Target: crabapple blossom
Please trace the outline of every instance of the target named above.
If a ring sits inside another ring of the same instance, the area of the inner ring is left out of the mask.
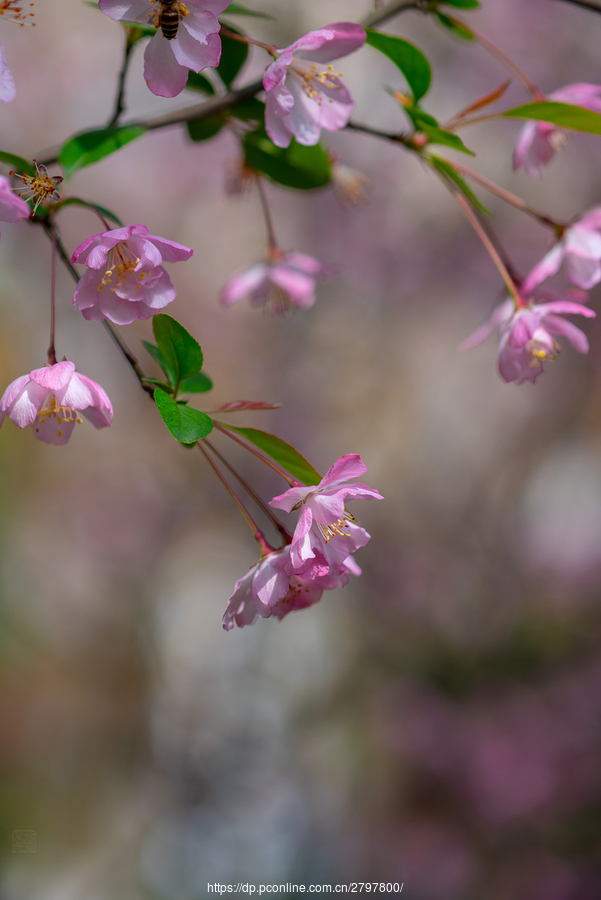
[[[585,290],[590,289],[601,280],[601,207],[596,207],[573,224],[566,228],[560,238],[526,278],[523,287],[524,292],[528,293],[533,288],[558,271],[563,261],[567,278],[569,282]]]
[[[82,243],[73,254],[71,263],[81,262],[89,268],[82,277],[74,294],[73,302],[88,320],[99,321],[107,318],[118,324],[129,324],[138,319],[148,319],[175,299],[176,291],[161,263],[183,261],[191,258],[193,249],[157,236],[149,235],[145,225],[132,225],[92,236]]]
[[[266,92],[265,125],[268,135],[278,147],[288,147],[294,134],[298,142],[305,145],[318,144],[322,127],[333,132],[346,126],[354,109],[354,102],[347,88],[340,79],[341,73],[334,72],[331,62],[347,55],[362,47],[366,39],[366,33],[363,27],[355,23],[341,22],[308,33],[286,48],[278,51],[279,56],[266,70],[263,83]]]
[[[27,202],[13,192],[10,180],[7,176],[0,175],[0,221],[11,223],[15,223],[21,219],[29,218],[31,211],[30,207]]]
[[[167,39],[159,26],[160,0],[99,0],[99,9],[113,20],[123,20],[147,25],[152,23],[158,30],[147,45],[144,56],[144,77],[150,90],[156,95],[170,98],[179,95],[186,85],[189,70],[196,72],[208,67],[216,67],[219,63],[221,55],[220,25],[217,17],[228,7],[230,0],[176,0],[172,8],[179,13],[179,25],[175,38]]]
[[[0,44],[0,100],[4,102],[9,102],[13,100],[16,95],[16,91],[14,78],[6,62],[2,46]]]
[[[270,501],[270,505],[288,512],[300,509],[300,515],[294,533],[290,551],[291,561],[295,570],[320,555],[324,558],[331,570],[342,564],[350,554],[370,541],[370,535],[362,528],[354,524],[354,518],[345,508],[346,499],[383,499],[379,492],[361,483],[349,484],[349,479],[357,478],[368,470],[358,454],[347,454],[336,461],[318,485],[293,487]]]
[[[542,166],[549,163],[557,151],[561,149],[566,139],[566,130],[547,122],[528,120],[519,132],[513,155],[513,166],[515,170],[522,169],[532,178],[540,178],[542,174]],[[548,95],[545,99],[549,101],[555,101],[582,107],[601,114],[601,86],[587,83],[577,83],[560,89]]]
[[[223,288],[220,299],[221,305],[228,306],[247,296],[255,307],[265,306],[273,313],[284,313],[293,308],[309,308],[315,303],[315,284],[317,276],[326,277],[336,272],[336,267],[324,265],[312,257],[291,251],[287,252],[272,250],[271,259],[254,265],[231,277]]]
[[[33,424],[35,438],[47,443],[62,445],[67,444],[76,423],[81,423],[80,412],[97,428],[112,426],[113,410],[111,401],[101,386],[90,378],[75,371],[75,363],[65,360],[52,365],[47,365],[17,379],[8,386],[0,401],[0,427],[6,416],[21,429]]]
[[[318,602],[325,591],[345,586],[348,581],[348,573],[357,574],[361,571],[352,558],[332,571],[320,567],[316,575],[312,561],[305,563],[300,571],[294,571],[290,557],[290,547],[287,546],[264,557],[252,567],[244,577],[238,580],[223,617],[223,628],[229,631],[236,625],[243,627],[254,623],[257,617],[266,618],[273,616],[281,620],[290,612],[306,608]]]
[[[461,351],[470,349],[483,341],[498,327],[500,336],[499,355],[499,371],[503,380],[508,383],[514,381],[519,385],[527,381],[534,383],[543,370],[545,360],[555,361],[561,346],[554,336],[565,336],[578,352],[584,354],[588,352],[589,344],[585,334],[571,322],[562,317],[569,314],[579,314],[592,319],[597,313],[581,303],[563,299],[550,299],[546,302],[525,304],[516,309],[513,299],[509,298],[497,307],[488,321],[460,346]],[[582,292],[576,291],[567,294],[583,298]]]

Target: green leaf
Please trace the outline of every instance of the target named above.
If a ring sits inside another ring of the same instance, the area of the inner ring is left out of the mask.
[[[479,0],[440,0],[445,5],[454,6],[452,7],[467,9],[474,9],[479,8],[480,4]]]
[[[437,18],[440,24],[448,30],[455,34],[456,36],[466,40],[474,40],[474,35],[468,27],[457,21],[452,19],[441,13],[437,13]]]
[[[257,98],[253,97],[239,102],[233,105],[230,109],[230,114],[234,117],[246,121],[256,121],[261,124],[264,121],[265,103]]]
[[[84,132],[69,140],[62,148],[59,154],[59,161],[64,168],[66,177],[70,176],[76,171],[114,153],[122,147],[143,135],[146,129],[141,126],[125,126]]]
[[[75,205],[90,209],[93,209],[97,211],[106,218],[111,220],[123,228],[123,222],[112,212],[106,208],[98,204],[82,200],[81,198],[70,197],[57,202],[55,209],[57,210],[66,206]]]
[[[199,73],[194,72],[190,69],[186,85],[186,88],[200,91],[211,96],[215,94],[215,90],[212,84],[206,77]]]
[[[367,28],[367,43],[385,55],[394,62],[404,75],[417,101],[427,93],[431,83],[431,67],[425,55],[414,45],[399,37],[380,32]]]
[[[176,387],[184,379],[190,378],[200,372],[203,364],[203,354],[200,346],[196,340],[182,325],[169,315],[161,313],[153,317],[153,332],[160,352],[165,364],[164,370]]]
[[[245,134],[243,141],[245,160],[249,166],[264,174],[277,183],[290,187],[303,190],[324,187],[330,181],[330,160],[322,145],[306,146],[297,143],[293,137],[289,148],[278,148],[262,129]]]
[[[158,347],[145,340],[142,340],[142,344],[149,353],[155,360],[168,378],[171,383],[171,388],[175,388],[175,381],[171,372],[169,371],[167,363]]]
[[[438,121],[423,110],[417,106],[403,106],[405,111],[412,121],[417,130],[423,130],[423,126],[426,125],[438,127]],[[391,95],[395,96],[394,90]]]
[[[35,165],[21,157],[4,151],[0,151],[0,161],[6,163],[12,167],[16,172],[26,174],[35,177],[36,174]]]
[[[601,135],[601,115],[597,113],[579,106],[553,101],[540,101],[531,103],[508,110],[501,114],[506,117],[550,122],[560,127]]]
[[[474,207],[487,216],[492,217],[492,213],[479,199],[472,191],[467,183],[454,168],[453,166],[446,161],[434,156],[430,156],[429,159],[433,166],[447,178],[451,180],[459,189],[464,196],[471,202]]]
[[[248,44],[221,34],[222,53],[219,64],[217,67],[217,72],[225,86],[229,89],[243,66],[248,56],[249,49]],[[241,32],[230,26],[229,30],[240,35]]]
[[[212,390],[213,386],[212,380],[202,372],[190,378],[187,378],[182,381],[181,388],[181,393],[202,393]]]
[[[430,143],[435,144],[445,145],[470,155],[476,155],[465,146],[459,136],[443,129],[425,124],[419,126],[421,131],[427,135]]]
[[[171,395],[173,391],[172,386],[164,382],[159,379],[151,378],[145,376],[144,381],[149,383],[155,386],[160,388],[166,392]]]
[[[306,485],[318,484],[321,480],[321,476],[297,450],[281,439],[269,433],[257,429],[236,427],[228,424],[223,426],[240,434],[277,462],[293,476]]]
[[[188,121],[186,126],[189,137],[195,142],[199,142],[207,140],[217,135],[227,120],[227,113],[223,112],[214,115]]]
[[[232,2],[225,11],[224,14],[228,14],[233,15],[233,14],[246,15],[265,19],[274,20],[274,17],[265,13],[252,10],[236,2]]]
[[[167,428],[178,441],[188,444],[193,443],[207,436],[213,429],[212,419],[207,414],[200,411],[178,403],[167,393],[158,387],[154,393],[155,402],[161,416]]]

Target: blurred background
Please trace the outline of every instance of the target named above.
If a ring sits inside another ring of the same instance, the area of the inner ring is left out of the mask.
[[[115,428],[99,432],[84,423],[64,449],[45,445],[7,422],[0,434],[0,896],[4,900],[193,900],[207,896],[207,883],[331,883],[368,880],[402,882],[408,900],[594,900],[601,895],[601,334],[599,322],[585,322],[592,352],[581,358],[568,345],[535,386],[504,385],[497,374],[495,340],[463,355],[456,349],[498,303],[501,279],[446,190],[408,154],[356,132],[325,135],[326,145],[370,180],[369,201],[362,209],[343,208],[330,188],[308,193],[266,185],[280,244],[341,266],[341,275],[321,285],[314,309],[273,319],[243,304],[219,309],[219,289],[231,273],[264,256],[265,238],[257,196],[227,197],[224,183],[240,153],[233,133],[193,145],[180,127],[154,132],[72,178],[68,192],[109,206],[125,221],[195,248],[191,262],[169,268],[179,296],[168,310],[200,339],[215,387],[206,408],[237,398],[283,402],[281,411],[240,415],[231,421],[278,432],[323,472],[343,453],[359,452],[369,468],[364,481],[382,491],[387,501],[353,506],[373,539],[357,556],[365,574],[305,612],[224,633],[220,620],[235,583],[257,556],[250,532],[200,456],[176,446],[102,326],[86,322],[71,302],[73,286],[65,271],[59,272],[57,350],[107,389],[115,406]],[[31,158],[110,117],[124,40],[120,26],[81,2],[36,3],[36,27],[18,29],[3,21],[0,38],[17,83],[17,100],[0,108],[1,149]],[[546,92],[574,82],[600,82],[601,16],[558,0],[486,0],[470,20],[514,58]],[[41,230],[22,223],[3,227],[0,248],[0,385],[44,363],[48,339],[50,247]],[[574,135],[538,183],[511,171],[511,151],[519,124],[509,121],[465,129],[464,139],[477,154],[473,167],[561,219],[601,203],[601,141]],[[505,80],[503,68],[477,45],[462,43],[417,12],[408,12],[386,26],[418,44],[434,63],[428,110],[443,119]],[[256,37],[284,46],[309,29],[368,13],[367,0],[254,0],[274,21],[231,19]],[[387,129],[402,128],[404,116],[382,85],[403,89],[403,78],[389,61],[368,47],[340,65],[357,102],[355,121]],[[549,233],[483,193],[516,269],[525,274],[545,251]],[[199,95],[162,100],[146,90],[138,45],[128,80],[126,120],[184,107]],[[268,499],[284,485],[223,438],[218,445]],[[99,228],[86,210],[67,208],[58,223],[69,252]],[[120,329],[148,372],[155,371],[139,340],[152,338],[149,322]],[[35,831],[35,852],[14,852],[13,831]],[[237,83],[259,76],[266,57],[256,50]],[[507,102],[526,102],[525,91],[514,82]]]

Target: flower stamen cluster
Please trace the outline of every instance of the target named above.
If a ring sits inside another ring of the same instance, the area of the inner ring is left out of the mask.
[[[40,434],[40,426],[44,424],[46,419],[54,417],[56,418],[58,426],[56,433],[58,437],[63,437],[63,432],[62,428],[63,424],[74,422],[80,425],[83,421],[76,411],[70,407],[58,403],[54,395],[48,394],[43,404],[39,410],[35,421],[32,426],[37,434]]]
[[[25,12],[24,9],[28,9],[34,6],[33,1],[26,5],[18,0],[0,0],[0,16],[6,16],[8,20],[13,22],[21,27],[27,24],[35,26],[36,22],[29,22],[28,20],[34,17],[34,13],[29,11]]]
[[[11,171],[10,174],[23,180],[27,190],[18,192],[18,197],[23,197],[28,200],[35,200],[32,214],[35,214],[38,207],[49,199],[55,200],[59,200],[60,196],[56,188],[63,180],[63,176],[49,176],[45,165],[39,164],[34,160],[36,167],[36,176],[24,175]]]
[[[314,84],[315,81],[321,87],[334,90],[338,90],[342,86],[336,81],[343,76],[343,72],[335,73],[332,65],[328,65],[326,69],[320,71],[316,63],[314,63],[309,67],[303,64],[302,60],[294,57],[288,70],[295,75],[300,77],[302,88],[308,97],[320,104],[326,99],[331,103],[334,101],[330,98],[326,98]]]

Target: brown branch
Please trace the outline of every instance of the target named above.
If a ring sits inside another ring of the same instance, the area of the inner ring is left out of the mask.
[[[563,2],[568,2],[573,4],[595,12],[601,13],[601,6],[594,3],[590,2],[590,0],[563,0]]]

